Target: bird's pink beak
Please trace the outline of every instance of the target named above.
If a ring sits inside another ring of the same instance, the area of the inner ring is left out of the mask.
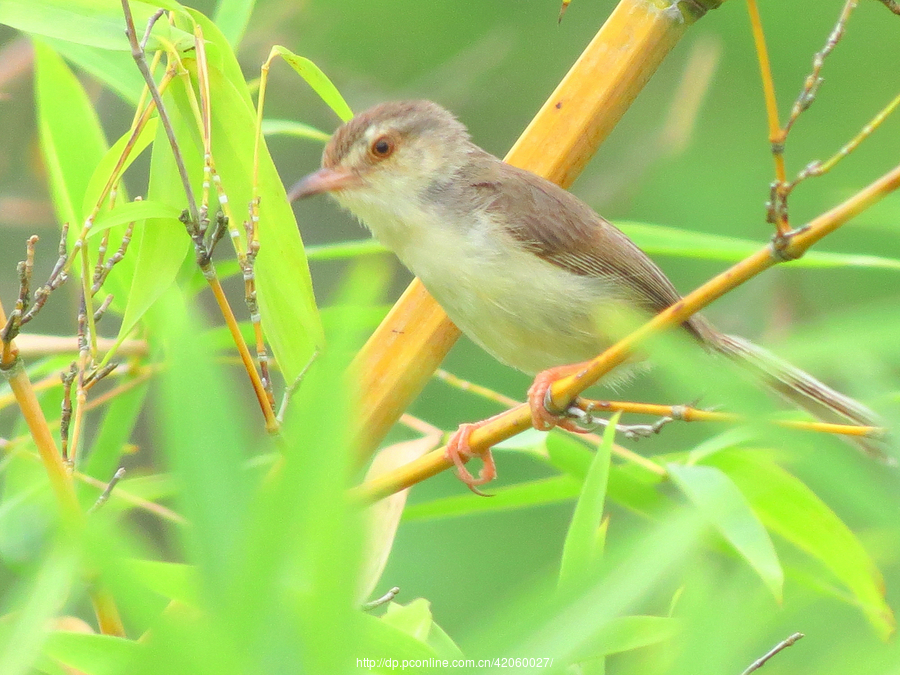
[[[326,192],[338,191],[361,184],[359,175],[345,169],[337,168],[322,168],[317,171],[306,176],[292,186],[287,195],[290,202]]]

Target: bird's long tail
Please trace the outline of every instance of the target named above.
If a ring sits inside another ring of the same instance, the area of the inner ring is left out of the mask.
[[[868,455],[889,463],[895,463],[894,458],[888,454],[889,443],[883,420],[872,410],[851,398],[829,387],[811,375],[779,358],[770,352],[740,337],[719,333],[710,341],[717,350],[752,372],[774,391],[789,401],[808,412],[823,422],[873,427],[878,429],[865,436],[841,436]]]

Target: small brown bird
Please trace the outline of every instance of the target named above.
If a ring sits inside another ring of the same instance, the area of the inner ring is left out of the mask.
[[[324,150],[322,168],[299,181],[290,191],[290,200],[327,192],[349,210],[421,280],[428,290],[465,334],[502,362],[537,377],[528,394],[535,428],[544,429],[572,423],[547,410],[543,402],[550,384],[603,351],[616,340],[609,327],[620,325],[623,310],[656,314],[681,299],[669,279],[629,238],[573,195],[541,177],[505,163],[472,143],[465,127],[450,112],[430,101],[406,101],[381,104],[361,113],[338,129]],[[772,388],[823,420],[878,427],[878,418],[872,411],[743,339],[719,333],[703,318],[695,315],[683,324],[683,329],[710,350],[723,353],[757,371]],[[476,425],[462,425],[448,444],[448,456],[455,462],[461,479],[471,487],[490,481],[496,472],[489,452],[483,454],[485,467],[476,479],[464,467],[460,457],[470,457],[469,436]],[[876,438],[858,441],[867,452],[881,454]]]

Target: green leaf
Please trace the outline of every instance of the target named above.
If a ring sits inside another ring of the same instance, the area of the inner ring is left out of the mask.
[[[384,622],[395,627],[422,642],[426,641],[432,625],[432,616],[429,602],[423,598],[419,598],[405,605],[393,602],[389,603],[386,614],[381,618]]]
[[[629,462],[611,463],[607,489],[608,500],[644,516],[649,516],[672,503],[657,490],[663,476],[640,465]],[[547,454],[551,465],[563,472],[578,479],[579,483],[584,480],[594,456],[584,442],[566,434],[552,432],[546,435]]]
[[[168,599],[177,601],[192,607],[198,606],[198,589],[200,578],[198,571],[193,565],[158,561],[136,559],[128,562],[128,569],[144,586]]]
[[[49,37],[108,50],[129,51],[130,47],[124,32],[124,20],[121,3],[117,0],[4,0],[0,5],[0,22],[27,33]],[[161,44],[176,44],[193,40],[190,35],[171,27],[167,21],[158,21],[154,26],[148,45],[148,51],[156,50]],[[131,7],[136,27],[141,32],[158,6],[173,9],[181,5],[167,0],[155,0],[153,5],[142,2],[132,2]]]
[[[71,236],[76,238],[85,215],[82,206],[94,168],[106,153],[107,147],[98,117],[81,84],[59,55],[39,41],[35,41],[36,95],[42,152],[47,168],[54,210],[60,223],[68,222],[72,229]]]
[[[299,231],[282,183],[265,143],[261,141],[259,160],[259,235],[260,249],[255,268],[258,299],[263,329],[286,380],[292,382],[306,365],[315,349],[324,345],[323,331],[312,287],[312,282]],[[227,111],[227,114],[213,114],[211,138],[216,167],[231,204],[244,206],[250,202],[252,193],[249,177],[253,175],[253,156],[255,141],[256,114],[238,64],[224,36],[200,14],[192,11],[191,16],[202,26],[206,42],[218,49],[222,58],[221,69],[210,66],[210,93],[213,109]],[[239,212],[234,218],[244,217]]]
[[[70,62],[107,86],[123,100],[133,106],[137,105],[144,86],[144,81],[130,53],[125,51],[114,51],[77,43],[47,36],[42,36],[41,40]]]
[[[344,123],[353,117],[352,111],[335,86],[323,72],[309,59],[299,56],[282,46],[277,45],[273,47],[273,51],[277,53],[306,81],[319,96],[338,116]]]
[[[107,211],[100,215],[91,230],[90,236],[94,236],[106,230],[122,224],[156,218],[161,219],[177,220],[181,212],[176,208],[165,203],[148,200],[120,203],[111,211]]]
[[[459,648],[447,634],[434,622],[430,604],[425,598],[418,598],[405,605],[392,602],[388,605],[387,611],[382,617],[383,622],[401,631],[430,646],[440,658],[452,659],[464,656]]]
[[[689,231],[671,227],[633,222],[618,222],[615,224],[649,255],[663,255],[725,261],[739,261],[763,247],[766,243],[720,235]],[[841,254],[817,251],[810,251],[801,258],[786,264],[792,267],[821,268],[846,267],[864,267],[900,270],[900,260],[868,255]]]
[[[622,414],[616,413],[604,431],[603,439],[591,464],[582,486],[564,542],[559,577],[560,585],[571,584],[585,575],[600,556],[602,549],[598,544],[598,534],[602,521],[609,475],[612,445],[615,437],[615,427]]]
[[[172,285],[190,247],[190,242],[183,225],[176,217],[150,218],[136,225],[129,255],[134,257],[135,267],[118,339],[123,341],[156,300]],[[168,205],[174,212],[181,212],[186,204],[184,191],[164,129],[158,124],[151,154],[148,202]],[[191,109],[186,96],[183,79],[178,78],[171,83],[163,98],[189,175],[202,176],[201,152]]]
[[[218,0],[213,17],[213,21],[220,29],[234,50],[238,47],[249,22],[256,0]]]
[[[123,448],[130,437],[144,404],[149,385],[145,383],[124,392],[112,399],[106,411],[87,456],[87,462],[82,469],[83,472],[100,480],[109,481],[119,464]],[[123,377],[123,384],[127,381]]]
[[[843,521],[801,481],[770,460],[743,452],[739,453],[718,453],[706,461],[725,472],[740,489],[767,528],[823,564],[854,596],[859,607],[880,636],[886,638],[893,633],[896,624],[894,616],[884,597],[884,580],[874,562],[859,540]]]
[[[94,210],[116,166],[119,162],[132,134],[129,130],[115,142],[92,168],[92,172],[81,205],[82,213],[86,216]],[[157,134],[158,126],[158,118],[152,117],[145,125],[135,140],[131,151],[121,167],[121,175],[153,141]],[[101,210],[101,217],[105,214]]]
[[[142,646],[135,641],[108,635],[62,631],[56,631],[50,635],[45,650],[48,656],[71,668],[87,675],[112,675],[116,673],[126,672],[128,664],[139,658],[142,653]]]
[[[600,657],[633,650],[667,641],[675,637],[681,628],[681,623],[676,619],[668,617],[637,615],[615,618],[603,627],[597,636],[590,641],[583,649],[584,655],[575,660]]]
[[[722,471],[710,466],[686,466],[674,463],[666,465],[674,484],[691,500],[701,513],[726,539],[759,575],[778,601],[782,600],[784,574],[773,545],[763,525],[740,490]]]
[[[70,224],[69,246],[79,237],[85,220],[92,211],[126,142],[122,139],[109,151],[96,112],[78,80],[62,59],[50,48],[36,40],[37,85],[36,89],[42,150],[47,167],[55,211],[60,222]],[[135,266],[134,256],[127,256],[107,279],[104,290],[115,296],[114,309],[122,313]],[[113,221],[106,226],[113,229],[110,239],[114,251],[126,228],[124,224]],[[137,152],[148,144],[151,134],[138,138]],[[88,246],[88,259],[95,260],[97,243]],[[119,187],[120,200],[128,200],[123,186]],[[80,272],[81,266],[76,264],[74,268]]]
[[[9,624],[4,626],[0,636],[0,673],[7,675],[17,675],[31,672],[30,665],[43,646],[48,634],[48,623],[57,612],[71,591],[71,586],[76,574],[77,556],[72,552],[56,548],[50,551],[38,569],[30,575],[27,591],[15,600],[16,612],[8,617]]]
[[[289,120],[277,119],[264,119],[262,122],[262,132],[264,136],[281,135],[303,138],[319,141],[325,144],[331,137],[331,135],[313,127],[302,123]]]
[[[436,651],[430,646],[424,642],[416,639],[405,632],[376,617],[365,614],[360,617],[363,627],[361,648],[365,650],[366,658],[376,662],[380,660],[389,660],[396,663],[399,668],[399,660],[404,659],[410,660],[433,659],[437,657]],[[406,672],[418,673],[433,672],[433,668],[417,667],[410,667]]]
[[[582,482],[570,476],[555,476],[497,489],[491,492],[491,499],[474,499],[469,495],[458,495],[406,506],[403,516],[403,521],[415,521],[464,516],[479,513],[517,510],[526,507],[558,503],[570,500],[577,496]]]

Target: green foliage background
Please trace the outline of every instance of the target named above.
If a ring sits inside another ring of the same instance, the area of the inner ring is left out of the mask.
[[[362,527],[342,502],[346,419],[353,411],[337,384],[346,361],[410,277],[389,255],[348,261],[311,261],[313,284],[331,347],[300,390],[281,443],[264,438],[242,376],[210,357],[230,353],[211,314],[166,293],[141,321],[166,372],[150,386],[120,400],[103,416],[91,417],[90,475],[108,477],[129,439],[143,447],[121,489],[164,502],[193,522],[188,529],[141,514],[114,498],[73,544],[57,527],[39,468],[18,451],[5,457],[0,542],[4,620],[0,625],[0,673],[62,672],[54,657],[88,672],[347,672],[359,670],[356,658],[455,657],[458,646],[469,658],[554,657],[557,671],[577,660],[585,672],[736,673],[795,630],[808,637],[765,667],[771,672],[893,673],[900,662],[879,595],[877,565],[884,577],[887,605],[897,607],[900,578],[897,471],[868,461],[832,439],[760,431],[741,443],[718,427],[684,426],[633,447],[670,468],[671,482],[564,438],[528,436],[497,451],[501,474],[492,500],[470,496],[449,473],[414,488],[377,593],[400,585],[400,603],[381,620],[354,611]],[[310,59],[330,77],[354,111],[400,97],[433,98],[458,113],[480,145],[502,157],[610,11],[613,3],[575,0],[560,27],[554,2],[424,3],[405,0],[288,3],[235,1],[194,5],[215,20],[236,49],[243,75],[252,80],[275,43]],[[772,174],[758,70],[743,3],[731,0],[690,29],[572,190],[635,237],[685,292],[736,259],[734,242],[689,237],[685,231],[765,242],[770,234],[763,208]],[[900,388],[899,198],[893,195],[823,243],[820,249],[846,257],[810,259],[772,271],[719,301],[707,313],[721,328],[752,338],[870,404],[896,423]],[[820,95],[791,135],[786,155],[791,171],[832,154],[900,90],[900,19],[868,0],[853,15],[845,39],[826,63]],[[36,230],[43,238],[38,279],[49,269],[58,223],[49,210],[48,168],[41,165],[31,77],[21,76],[4,84],[0,118],[0,289],[7,311],[16,292],[15,267],[26,235]],[[761,3],[783,118],[834,22],[842,2]],[[772,409],[757,393],[670,345],[658,346],[676,358],[614,393],[617,398],[678,402],[694,399],[758,413]],[[900,154],[900,118],[892,118],[831,174],[799,187],[790,204],[795,225],[818,215],[895,165]],[[114,53],[120,67],[78,77],[111,143],[126,131],[141,81],[126,52]],[[151,630],[147,644],[46,632],[50,615],[91,616],[84,579],[88,571],[108,585],[121,605],[131,639]],[[287,65],[274,62],[265,117],[294,120],[330,133],[340,120]],[[684,148],[666,150],[660,135],[692,54],[716,61],[716,69]],[[411,412],[445,429],[497,412],[494,405],[434,381]],[[322,198],[294,209],[307,248],[365,237],[353,220]],[[462,340],[444,367],[520,399],[529,383]],[[267,141],[282,181],[288,184],[317,166],[322,141],[273,134]],[[26,18],[37,22],[42,5],[58,20],[58,36],[40,39],[47,63],[56,63],[53,49],[77,64],[87,60],[51,3],[35,2]],[[66,286],[32,328],[71,334],[75,283]],[[253,133],[237,93],[217,118],[238,148]],[[87,136],[90,120],[56,137],[71,142],[63,154],[103,157],[103,140]],[[184,289],[197,281],[170,246],[189,246],[177,231],[157,249]],[[142,157],[125,183],[137,195],[154,167]],[[23,424],[5,412],[0,438],[18,437]],[[36,363],[31,377],[65,367],[60,358]],[[310,345],[289,341],[295,370]],[[21,34],[0,26],[1,45],[9,50]],[[178,182],[152,189],[178,204]],[[0,4],[0,24],[16,12],[28,3]],[[287,288],[278,303],[303,302],[302,289]],[[23,196],[37,205],[18,217],[12,207]],[[58,416],[58,393],[44,400],[48,416]],[[80,107],[55,110],[60,126]],[[241,184],[241,160],[236,152],[232,185]],[[283,455],[280,473],[267,474],[277,452]],[[89,13],[91,0],[80,0],[71,11]],[[399,428],[390,440],[411,437]]]

